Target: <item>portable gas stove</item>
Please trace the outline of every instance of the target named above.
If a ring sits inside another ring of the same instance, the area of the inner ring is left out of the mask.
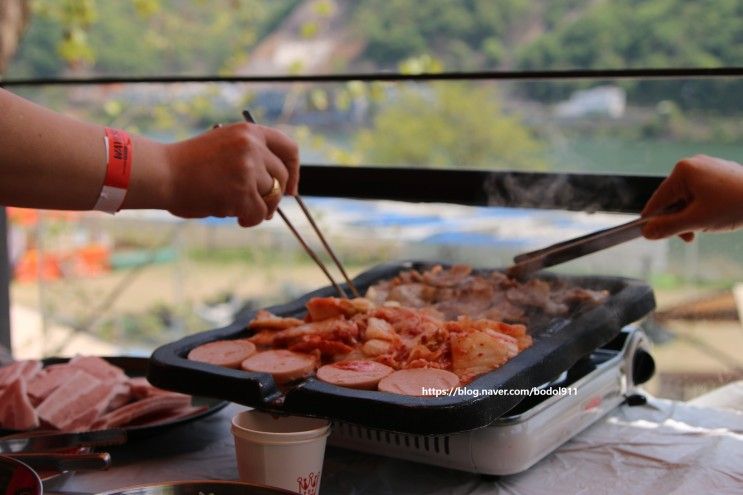
[[[482,428],[454,434],[431,436],[391,432],[339,421],[334,422],[333,432],[329,439],[331,445],[369,453],[382,455],[476,473],[495,475],[513,474],[526,470],[577,434],[623,403],[644,402],[644,397],[638,394],[637,386],[650,379],[654,371],[654,361],[649,352],[649,340],[643,331],[634,326],[626,326],[617,337],[574,365],[555,380],[536,389],[505,416]]]

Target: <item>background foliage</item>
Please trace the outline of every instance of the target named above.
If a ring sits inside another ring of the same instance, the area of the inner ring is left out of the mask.
[[[31,0],[33,19],[7,75],[11,77],[58,77],[68,75],[115,75],[242,74],[250,55],[269,35],[287,29],[285,23],[292,13],[308,4],[328,17],[335,11],[343,12],[338,27],[348,27],[363,49],[350,58],[336,60],[335,70],[425,72],[494,69],[591,69],[637,67],[700,67],[743,66],[743,2],[736,0],[498,0],[429,0],[422,2],[411,0],[130,0]],[[548,122],[551,105],[567,98],[577,89],[605,83],[601,81],[560,82],[550,81],[498,86],[498,91],[419,88],[394,89],[350,83],[342,88],[292,87],[280,95],[243,88],[216,87],[152,89],[161,96],[157,101],[133,89],[121,92],[119,97],[91,97],[105,104],[75,110],[96,119],[163,137],[182,137],[234,116],[235,106],[254,103],[263,122],[294,124],[298,137],[324,157],[338,163],[455,164],[475,166],[499,163],[511,167],[542,167],[545,146],[535,144],[538,139],[554,142],[564,136],[611,136],[625,140],[647,139],[726,144],[742,141],[743,126],[737,116],[743,108],[743,79],[726,80],[691,79],[674,81],[626,80],[613,82],[625,89],[633,113],[621,121],[596,120],[562,123],[557,127]],[[352,136],[340,135],[349,122],[344,119],[360,101],[365,107],[360,133]],[[296,29],[304,41],[317,37],[320,25],[308,19]],[[45,94],[46,103],[64,103],[68,96]],[[436,145],[424,149],[416,142],[437,135]],[[414,121],[414,115],[425,115],[424,123]],[[291,69],[302,72],[304,63]],[[519,116],[528,110],[530,119]]]

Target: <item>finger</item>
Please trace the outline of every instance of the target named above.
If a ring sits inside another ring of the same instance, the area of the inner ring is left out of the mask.
[[[274,214],[278,207],[281,199],[281,195],[277,194],[268,198],[264,198],[264,202],[266,205],[267,212],[263,220],[270,220],[273,218]]]
[[[237,211],[238,222],[241,227],[250,227],[258,224],[266,218],[268,212],[268,208],[262,194],[264,191],[268,194],[271,190],[273,185],[273,179],[263,167],[256,167],[255,172],[255,177],[252,184],[248,184],[248,193],[242,198]]]
[[[680,202],[686,202],[690,199],[686,191],[685,185],[678,175],[672,174],[663,181],[647,202],[641,213],[641,216],[647,216],[660,211],[667,207]]]
[[[267,216],[267,207],[263,199],[258,192],[256,188],[253,188],[243,202],[239,211],[238,220],[239,225],[243,227],[251,227],[260,223]]]
[[[268,220],[272,219],[275,212],[278,207],[280,202],[282,198],[282,195],[279,191],[278,193],[264,196],[262,198],[266,206],[267,212],[264,219]]]
[[[660,211],[673,205],[684,204],[689,202],[694,198],[689,188],[687,178],[689,176],[690,170],[694,169],[694,158],[679,160],[670,174],[660,185],[648,201],[641,213],[643,217]]]
[[[270,194],[273,188],[273,178],[264,165],[263,167],[256,167],[256,188],[257,194],[261,197],[268,196],[266,195]]]
[[[266,170],[272,178],[274,177],[278,180],[281,187],[281,195],[283,196],[284,192],[286,189],[289,176],[289,172],[282,161],[274,154],[267,150],[266,155],[264,158],[264,163]]]
[[[271,183],[271,187],[264,193],[260,191],[260,196],[266,207],[267,212],[264,217],[264,219],[268,220],[272,218],[275,211],[276,210],[283,195],[280,179],[276,178],[279,183],[278,191],[274,189],[274,179],[268,171],[268,167],[260,174],[267,176]],[[286,176],[286,170],[282,171]],[[274,157],[275,161],[279,161],[278,159]],[[281,165],[277,165],[282,169]]]
[[[691,205],[678,212],[655,217],[649,220],[645,225],[642,232],[647,239],[659,239],[683,233],[687,233],[702,228],[697,222],[694,205]]]
[[[265,138],[266,144],[271,151],[280,159],[288,172],[285,190],[287,194],[294,195],[298,194],[299,172],[300,167],[298,146],[294,141],[281,131],[272,128],[260,126]]]

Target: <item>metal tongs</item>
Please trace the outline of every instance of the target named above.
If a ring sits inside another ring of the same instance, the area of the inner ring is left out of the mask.
[[[521,254],[514,257],[514,264],[507,270],[507,274],[514,278],[522,278],[541,269],[559,264],[623,243],[641,236],[643,226],[657,215],[677,212],[683,208],[683,204],[677,203],[652,215],[644,216],[623,224],[557,243],[541,249]]]
[[[319,228],[309,210],[299,195],[297,194],[294,198],[328,253],[343,276],[354,297],[360,297],[360,294]],[[308,244],[304,240],[301,235],[293,225],[279,206],[276,211],[306,252],[324,273],[341,297],[348,298],[347,294],[339,284],[334,279],[324,264]],[[252,123],[256,123],[250,112],[245,109],[242,113],[246,121]]]

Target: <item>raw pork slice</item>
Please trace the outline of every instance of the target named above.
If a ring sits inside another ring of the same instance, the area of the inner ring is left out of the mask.
[[[174,392],[169,391],[155,387],[149,383],[145,377],[136,377],[128,379],[128,381],[133,399],[138,400],[158,395],[164,395],[173,394]]]
[[[128,382],[132,396],[136,399],[140,399],[148,397],[152,395],[152,392],[155,388],[147,381],[146,377],[132,377],[134,378],[129,378]]]
[[[209,406],[190,406],[164,411],[158,414],[151,414],[140,418],[127,424],[127,426],[151,426],[167,422],[167,423],[171,423],[175,421],[201,413],[207,410]]]
[[[127,382],[122,383],[115,383],[113,386],[113,392],[112,397],[107,407],[103,412],[109,412],[124,406],[133,400],[133,397],[130,384]]]
[[[103,381],[125,382],[128,378],[122,369],[115,366],[109,363],[105,360],[99,357],[93,356],[75,356],[69,361],[69,365],[78,368]]]
[[[39,419],[35,411],[26,394],[26,385],[23,378],[19,377],[4,388],[0,394],[0,426],[4,428],[16,430],[25,430],[35,428],[39,426]]]
[[[11,384],[21,377],[27,382],[35,376],[41,369],[41,362],[36,360],[23,360],[14,362],[4,367],[0,368],[0,389]]]
[[[48,396],[58,387],[66,381],[78,371],[76,369],[66,364],[53,365],[48,366],[42,370],[28,382],[28,393],[32,400],[37,404],[41,402]]]
[[[46,398],[37,408],[37,412],[40,418],[54,427],[63,431],[81,431],[89,429],[107,407],[115,394],[115,388],[111,382],[104,382],[81,370],[77,370],[73,375]]]
[[[158,414],[171,410],[176,410],[187,407],[191,404],[191,396],[175,393],[170,393],[153,396],[127,405],[111,412],[102,417],[94,426],[101,428],[109,428],[123,426],[146,416]]]

